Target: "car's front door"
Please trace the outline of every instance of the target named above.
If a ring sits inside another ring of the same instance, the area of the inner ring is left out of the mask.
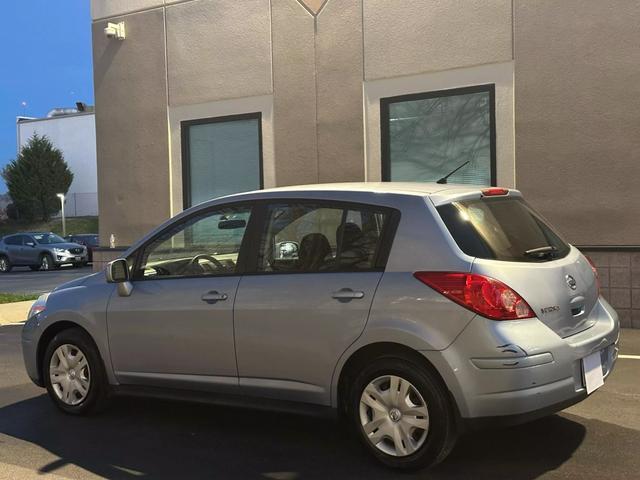
[[[133,289],[130,296],[120,296],[117,291],[113,291],[108,307],[107,317],[109,341],[113,367],[120,383],[231,392],[236,391],[238,386],[233,327],[233,305],[239,280],[239,266],[242,253],[242,244],[252,208],[246,205],[216,208],[190,217],[169,227],[145,244],[131,259]]]
[[[39,256],[37,248],[36,249],[37,244],[35,240],[32,236],[28,235],[23,235],[22,258],[22,262],[26,264],[33,265],[39,265]]]
[[[283,201],[264,206],[265,223],[254,265],[255,274],[244,276],[240,283],[235,305],[236,348],[241,391],[251,395],[321,404],[329,404],[331,378],[339,358],[348,347],[363,331],[377,286],[382,275],[385,259],[384,235],[390,222],[391,212],[383,208],[303,201]]]

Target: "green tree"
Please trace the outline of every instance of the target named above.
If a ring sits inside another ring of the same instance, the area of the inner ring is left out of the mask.
[[[2,174],[13,202],[21,219],[32,220],[39,219],[43,221],[48,221],[52,215],[60,210],[60,201],[56,194],[61,193],[66,194],[73,180],[73,174],[69,169],[60,150],[55,147],[47,137],[34,134],[22,148],[18,156],[3,169]]]

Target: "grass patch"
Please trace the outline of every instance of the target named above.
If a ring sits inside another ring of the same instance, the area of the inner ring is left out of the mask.
[[[14,233],[27,232],[52,232],[62,236],[62,222],[60,218],[56,218],[46,222],[28,222],[7,220],[0,223],[0,237]],[[98,233],[98,217],[71,217],[66,219],[66,228],[67,234]]]
[[[0,304],[19,302],[25,301],[36,300],[40,295],[26,294],[0,293],[0,294]]]

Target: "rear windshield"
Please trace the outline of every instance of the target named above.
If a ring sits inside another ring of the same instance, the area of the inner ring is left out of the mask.
[[[440,215],[457,244],[464,253],[479,258],[523,262],[540,262],[565,257],[571,248],[520,198],[499,197],[485,198],[455,202],[437,207]]]

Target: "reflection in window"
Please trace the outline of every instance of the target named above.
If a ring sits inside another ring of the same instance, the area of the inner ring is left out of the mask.
[[[260,114],[251,114],[238,116],[186,122],[182,123],[183,135],[183,167],[185,208],[211,199],[226,195],[258,189],[262,187],[261,166]]]
[[[449,178],[447,183],[455,183],[489,185],[493,183],[495,166],[494,86],[484,86],[382,99],[381,105],[383,136],[383,179],[390,181],[412,181],[435,182],[466,162],[470,162]]]
[[[312,272],[361,271],[375,268],[375,263],[387,214],[373,209],[346,209],[338,207],[329,207],[307,203],[271,205],[268,214],[268,222],[260,246],[259,270],[267,272]]]
[[[158,237],[143,250],[139,276],[150,277],[177,277],[227,274],[235,272],[241,245],[250,215],[250,207],[230,207],[200,215],[176,226]]]

